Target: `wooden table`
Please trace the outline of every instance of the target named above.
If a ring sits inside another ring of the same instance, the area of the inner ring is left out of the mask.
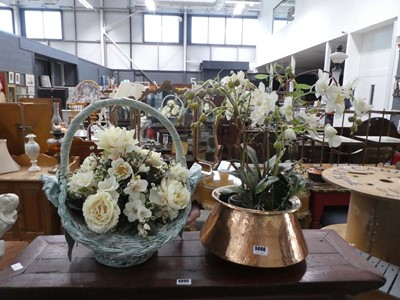
[[[22,241],[5,241],[5,247],[4,256],[0,258],[0,270],[2,270],[5,268],[10,266],[17,256],[19,256],[22,251],[28,246],[28,242]]]
[[[247,267],[228,262],[208,253],[199,240],[199,232],[184,232],[183,239],[177,239],[165,245],[152,258],[140,265],[124,269],[113,268],[102,265],[95,261],[92,251],[80,245],[74,249],[72,263],[67,260],[67,246],[63,236],[44,236],[36,238],[14,262],[22,263],[23,269],[14,272],[10,267],[0,272],[0,299],[97,299],[205,299],[344,299],[346,294],[353,294],[375,289],[383,285],[385,281],[384,277],[379,273],[349,245],[333,231],[315,230],[304,230],[309,249],[309,254],[306,260],[296,265],[287,268],[267,269]],[[190,279],[192,284],[183,285],[178,284],[178,279]]]
[[[320,163],[325,162],[323,161],[327,158],[324,158],[324,154],[325,148],[329,147],[328,139],[326,136],[322,135],[305,134],[304,136],[305,140],[310,140],[311,142],[311,147],[310,156],[313,162],[314,160],[316,144],[318,144],[322,147],[321,152]],[[341,143],[339,147],[336,149],[341,150],[343,146],[347,147],[351,147],[346,152],[349,156],[353,151],[353,148],[359,149],[363,146],[363,142],[359,140],[343,136],[338,135],[341,139]],[[330,162],[333,159],[331,151],[329,153],[330,159],[329,157]]]
[[[400,144],[400,139],[395,137],[385,136],[356,136],[354,137],[360,140],[366,140],[369,142],[378,143],[384,145],[396,145]]]

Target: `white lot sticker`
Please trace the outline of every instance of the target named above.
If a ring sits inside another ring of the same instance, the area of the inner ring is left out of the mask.
[[[268,247],[265,246],[255,245],[253,247],[253,254],[258,255],[267,256],[268,254]]]
[[[11,265],[11,269],[12,267],[13,271],[17,271],[21,269],[23,269],[23,267],[21,263],[18,263]]]
[[[192,284],[192,280],[190,279],[177,279],[176,282],[177,285],[190,285]]]

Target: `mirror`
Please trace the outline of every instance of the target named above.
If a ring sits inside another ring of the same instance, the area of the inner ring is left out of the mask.
[[[195,161],[203,164],[204,165],[209,165],[211,170],[215,165],[217,165],[220,159],[219,154],[219,146],[217,134],[217,131],[221,123],[213,113],[209,113],[207,118],[205,122],[202,123],[201,126],[195,128],[194,133],[193,145],[194,149],[194,157]],[[202,114],[206,114],[211,111],[216,107],[213,101],[208,100],[204,100],[204,103],[195,111],[196,121],[199,119]]]

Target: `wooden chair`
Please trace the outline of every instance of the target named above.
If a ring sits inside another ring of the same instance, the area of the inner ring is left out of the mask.
[[[97,145],[92,141],[86,140],[76,137],[74,137],[72,141],[70,152],[70,156],[79,156],[80,158],[80,162],[82,163],[86,157],[90,155],[90,153],[94,152],[97,156],[101,152],[97,149]]]
[[[87,103],[91,103],[95,101],[100,100],[101,93],[100,86],[95,82],[91,80],[85,80],[77,84],[74,92],[72,96],[68,101],[68,102]]]
[[[91,103],[100,100],[101,94],[101,90],[99,85],[95,82],[91,80],[84,80],[77,85],[73,94],[68,100],[66,104],[67,109],[71,109],[71,115],[69,118],[70,120],[85,107]],[[98,113],[94,113],[89,116],[87,121],[89,124],[94,121],[97,121],[98,117]]]
[[[70,112],[68,123],[70,123],[73,118],[89,104],[85,102],[67,102],[66,105],[67,109],[71,111]]]

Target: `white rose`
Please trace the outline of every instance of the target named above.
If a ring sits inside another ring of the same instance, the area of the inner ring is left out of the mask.
[[[149,200],[154,203],[162,207],[166,206],[171,219],[173,219],[177,216],[178,210],[185,208],[189,204],[190,200],[190,194],[189,190],[185,187],[183,183],[176,180],[172,180],[168,178],[163,178],[159,187],[152,189],[150,192]]]
[[[125,162],[122,158],[119,158],[119,159],[112,161],[111,166],[108,170],[109,175],[112,176],[114,175],[117,179],[118,180],[123,180],[128,178],[133,172],[132,168],[129,163]]]
[[[183,167],[179,164],[175,165],[170,168],[169,177],[172,177],[170,178],[175,179],[182,182],[186,182],[189,175],[189,171],[187,168]]]
[[[94,190],[94,182],[93,175],[94,175],[93,171],[88,171],[90,172],[78,172],[72,175],[69,182],[68,183],[68,188],[71,193],[86,194],[91,193],[89,192]]]
[[[84,218],[89,229],[97,233],[104,233],[115,227],[117,224],[120,213],[120,209],[116,202],[109,193],[100,191],[95,194],[88,196],[83,205],[82,209]]]
[[[161,155],[161,153],[153,151],[150,154],[150,155],[146,161],[146,163],[157,167],[157,166],[161,166],[165,164],[165,162],[162,158]]]
[[[190,193],[188,189],[182,184],[184,183],[174,180],[173,180],[169,182],[168,187],[168,191],[167,200],[168,204],[172,209],[179,210],[184,208],[189,204],[190,200]]]
[[[139,148],[138,145],[138,140],[134,139],[135,130],[126,130],[125,128],[115,127],[112,126],[104,130],[98,130],[94,136],[98,139],[97,146],[98,149],[104,149],[109,155],[113,159],[117,159],[122,154],[133,151]]]
[[[96,169],[97,165],[97,160],[94,156],[90,155],[84,159],[84,160],[80,168],[81,168],[82,171],[86,172],[90,171],[94,171]]]

